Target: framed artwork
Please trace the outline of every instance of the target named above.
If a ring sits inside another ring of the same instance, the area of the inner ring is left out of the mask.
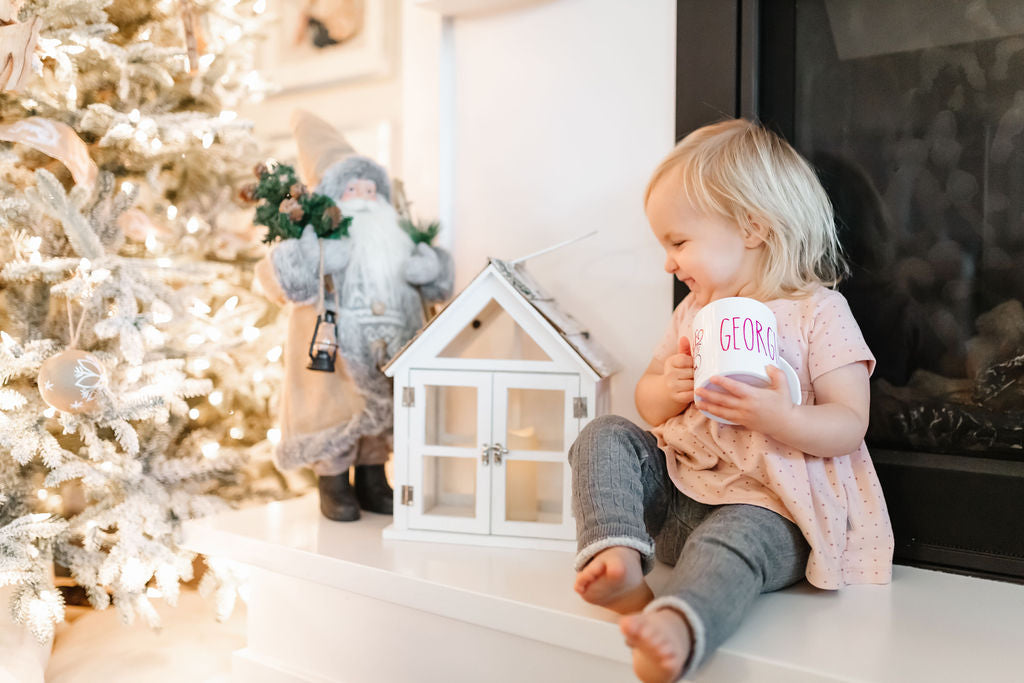
[[[295,90],[327,86],[351,80],[386,76],[391,71],[397,39],[397,7],[394,0],[268,0],[268,37],[258,59],[260,70],[285,93]]]

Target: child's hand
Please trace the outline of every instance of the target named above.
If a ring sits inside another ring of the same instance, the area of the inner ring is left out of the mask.
[[[767,365],[766,370],[771,382],[770,386],[762,388],[756,387],[725,377],[715,376],[709,381],[725,391],[704,388],[696,390],[697,407],[703,411],[769,436],[788,420],[790,413],[795,407],[790,396],[788,384],[784,372],[772,365]]]
[[[693,380],[694,376],[693,361],[691,354],[690,342],[686,336],[682,336],[679,341],[679,353],[669,357],[665,361],[663,369],[663,377],[670,399],[682,405],[687,405],[694,401],[694,385]]]

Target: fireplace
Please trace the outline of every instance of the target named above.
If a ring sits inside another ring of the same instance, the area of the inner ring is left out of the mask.
[[[741,0],[714,2],[679,0],[677,22],[677,139],[704,123],[735,115],[757,118],[780,133],[813,163],[833,203],[853,275],[840,286],[879,361],[872,382],[872,407],[868,443],[886,495],[896,537],[896,562],[1024,583],[1024,88],[1024,6],[1017,0],[966,3],[947,0]]]

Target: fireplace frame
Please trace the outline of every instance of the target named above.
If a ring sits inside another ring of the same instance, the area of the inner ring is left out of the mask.
[[[1019,583],[1024,583],[1024,451],[1015,459],[1009,456],[981,457],[977,453],[943,454],[884,448],[869,441],[868,445],[885,494],[896,539],[895,562],[904,564]],[[702,125],[735,116],[757,119],[790,140],[795,139],[796,39],[796,0],[677,0],[676,83],[676,141]],[[678,303],[688,290],[676,280],[673,300]]]

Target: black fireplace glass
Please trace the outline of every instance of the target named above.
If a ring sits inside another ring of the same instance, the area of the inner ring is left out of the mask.
[[[816,169],[832,200],[852,274],[841,287],[878,361],[873,380],[869,444],[879,447],[1024,460],[1024,103],[1024,2],[1017,0],[958,1],[954,0],[801,0],[793,4],[789,20],[794,31],[788,137]],[[778,95],[770,91],[772,74],[761,74],[762,99]]]

